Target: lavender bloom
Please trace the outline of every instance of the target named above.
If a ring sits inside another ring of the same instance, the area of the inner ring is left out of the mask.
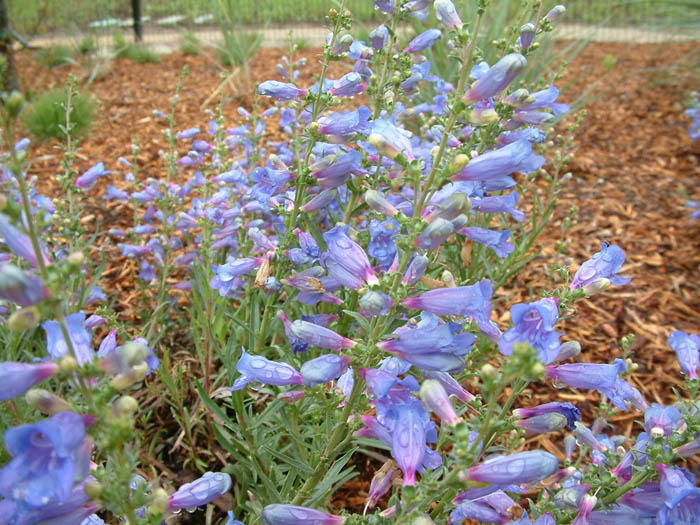
[[[298,320],[290,322],[284,313],[280,311],[277,315],[283,321],[286,333],[290,341],[300,341],[312,345],[336,351],[344,349],[351,348],[357,344],[355,341],[346,338],[327,328],[306,321]]]
[[[409,53],[417,53],[433,45],[442,35],[441,31],[433,28],[434,29],[429,29],[417,36],[412,40],[404,50]]]
[[[660,490],[665,499],[659,517],[659,523],[664,524],[681,523],[680,519],[668,519],[672,516],[677,518],[685,514],[695,519],[681,522],[683,523],[694,523],[700,516],[700,490],[695,485],[695,477],[686,473],[683,469],[662,464],[654,465],[660,476]]]
[[[429,262],[429,260],[425,255],[419,254],[414,254],[411,258],[409,262],[402,278],[401,283],[405,285],[413,285],[422,277],[426,270]]]
[[[619,246],[615,245],[608,246],[606,243],[601,243],[601,251],[596,253],[587,261],[582,264],[575,274],[570,287],[573,290],[595,284],[600,279],[608,279],[611,285],[625,285],[632,280],[614,275],[619,272],[625,261],[625,255]]]
[[[200,128],[196,127],[192,127],[182,131],[177,134],[176,137],[179,140],[183,140],[190,139],[194,137],[198,134],[200,133]]]
[[[294,84],[270,80],[261,83],[258,87],[258,92],[262,95],[276,98],[282,100],[291,100],[306,96],[307,90],[297,88]]]
[[[242,375],[234,381],[233,385],[229,390],[233,391],[242,389],[250,382],[259,382],[264,384],[281,386],[302,385],[302,375],[289,364],[271,361],[261,356],[256,356],[249,354],[243,349],[241,357],[236,366],[237,371]]]
[[[423,374],[426,379],[433,379],[439,381],[447,393],[456,397],[462,402],[467,403],[475,399],[475,396],[463,388],[460,383],[456,380],[447,372],[435,371],[430,371],[424,370]]]
[[[489,98],[504,90],[527,66],[527,59],[519,53],[513,53],[504,56],[492,67],[487,70],[472,86],[463,99],[467,101],[473,102]]]
[[[680,331],[673,331],[668,338],[668,343],[670,347],[676,351],[678,361],[682,371],[690,379],[698,379],[697,371],[700,366],[700,336],[697,334],[690,334]]]
[[[339,225],[322,234],[328,248],[328,255],[326,262],[329,273],[344,285],[354,289],[360,288],[362,281],[371,286],[379,283],[373,271],[366,254],[360,245],[354,242],[347,234],[344,228]],[[357,280],[360,280],[359,286]]]
[[[65,319],[72,348],[75,352],[75,356],[80,366],[94,360],[94,351],[91,345],[91,336],[84,327],[85,315],[82,311],[68,315]],[[58,323],[54,321],[45,321],[41,326],[45,330],[47,337],[46,347],[48,352],[52,359],[58,359],[65,355],[70,355],[69,350]]]
[[[394,414],[393,426],[391,430],[392,442],[392,454],[403,474],[403,485],[415,486],[415,472],[424,460],[426,439],[425,422],[427,415],[422,406],[418,406],[414,403],[402,403],[392,406]]]
[[[547,377],[566,384],[575,388],[595,389],[604,392],[614,388],[619,373],[625,370],[625,362],[617,358],[613,364],[603,364],[577,363],[558,365],[549,365],[546,367],[547,371]]]
[[[493,292],[491,281],[487,279],[473,285],[431,290],[420,295],[404,299],[401,304],[408,308],[421,310],[439,315],[467,315],[472,317],[478,322],[482,331],[488,323],[491,310],[490,300]]]
[[[515,249],[514,245],[507,240],[510,236],[510,231],[506,230],[502,231],[498,231],[477,227],[466,227],[458,231],[473,241],[484,245],[492,249],[499,258],[507,258]]]
[[[44,507],[65,502],[70,496],[74,483],[84,478],[89,471],[90,453],[90,443],[85,433],[86,420],[80,415],[70,412],[63,412],[37,423],[23,425],[8,429],[4,436],[6,449],[13,458],[0,471],[0,494],[3,498],[34,507]]]
[[[0,382],[3,386],[3,390],[0,393],[0,401],[6,401],[22,394],[37,383],[41,382],[55,374],[58,368],[55,363],[47,363],[31,364],[15,362],[0,362]]]
[[[391,487],[394,475],[398,470],[396,463],[390,459],[376,472],[372,479],[365,507],[365,513],[368,508],[373,509],[378,501]]]
[[[523,25],[520,29],[519,39],[518,43],[523,50],[527,50],[530,46],[535,38],[535,27],[533,23],[528,23]]]
[[[232,483],[230,475],[223,473],[206,472],[198,479],[192,482],[184,484],[174,493],[169,498],[167,509],[172,511],[204,505],[221,496],[230,490]]]
[[[573,429],[575,422],[580,420],[580,412],[573,404],[566,402],[553,402],[529,408],[522,408],[514,410],[513,413],[517,418],[529,418],[536,417],[547,414],[556,413],[565,416],[568,428]]]
[[[530,94],[530,96],[534,98],[534,102],[519,108],[517,112],[527,112],[539,109],[548,108],[552,110],[555,116],[566,113],[570,110],[570,106],[567,104],[555,102],[559,96],[559,91],[554,85],[550,85],[548,88]]]
[[[393,14],[394,10],[394,0],[374,0],[375,8],[386,14]]]
[[[456,29],[462,27],[463,23],[452,1],[450,0],[435,0],[434,6],[436,18],[449,30]]]
[[[265,507],[262,512],[262,520],[265,525],[298,525],[302,524],[325,525],[340,525],[345,522],[345,518],[340,516],[330,514],[320,511],[304,507],[282,504],[272,504]]]
[[[104,169],[104,162],[99,162],[90,168],[76,179],[76,186],[85,190],[91,189],[94,185],[99,177],[105,176],[111,172]]]
[[[560,347],[559,338],[564,334],[554,331],[554,326],[558,318],[558,299],[549,297],[527,304],[522,302],[511,307],[511,318],[514,326],[502,335],[498,342],[500,352],[504,355],[512,355],[514,344],[521,343],[528,344],[538,351],[538,358],[546,363],[550,363],[557,357]]]
[[[599,440],[593,433],[593,432],[580,422],[574,422],[574,434],[578,441],[584,445],[588,446],[597,451],[602,453],[608,450],[608,447]]]
[[[645,429],[649,434],[653,434],[655,429],[660,430],[664,436],[670,436],[672,432],[676,429],[681,418],[681,413],[675,406],[664,407],[654,402],[644,413],[645,419]]]
[[[398,210],[385,198],[381,192],[371,189],[365,193],[364,199],[368,206],[374,211],[381,214],[392,217],[398,213]]]
[[[450,401],[447,393],[439,381],[432,379],[426,379],[423,383],[420,389],[420,396],[427,408],[449,426],[455,426],[460,420],[453,407]]]
[[[22,306],[30,306],[39,303],[48,297],[48,288],[43,285],[41,281],[37,276],[26,273],[16,266],[10,263],[6,263],[0,266],[0,298],[13,302]]]
[[[306,387],[311,387],[328,382],[339,377],[347,371],[350,358],[347,356],[340,356],[333,354],[327,354],[311,360],[304,363],[300,369],[303,383]]]
[[[567,426],[567,421],[566,417],[558,413],[552,412],[516,421],[515,425],[525,430],[527,436],[542,434],[562,429]]]
[[[471,160],[467,166],[454,176],[453,180],[491,181],[501,179],[513,181],[508,176],[517,171],[527,173],[537,170],[544,164],[545,158],[533,153],[531,144],[525,140],[518,140],[499,149],[489,151]]]
[[[429,250],[438,248],[443,243],[454,233],[455,229],[453,225],[450,221],[438,217],[425,227],[418,237],[414,240],[414,244],[418,247],[424,250]]]
[[[380,265],[382,269],[386,271],[391,265],[396,255],[396,247],[394,243],[394,239],[400,232],[400,224],[395,220],[390,218],[382,222],[372,218],[369,227],[370,237],[370,241],[368,245],[367,252],[370,256],[374,257]]]
[[[519,198],[519,193],[515,191],[505,195],[495,196],[490,196],[472,200],[473,208],[483,213],[495,213],[502,212],[509,213],[516,221],[521,222],[525,219],[525,214],[515,208],[518,204]]]
[[[328,91],[328,93],[334,96],[352,96],[360,93],[365,90],[367,86],[363,81],[362,77],[359,73],[351,72],[334,81],[333,86]]]
[[[30,238],[26,235],[22,233],[12,225],[5,214],[0,214],[0,236],[7,246],[13,253],[26,261],[35,268],[38,267],[38,261]],[[41,248],[41,254],[45,264],[49,264],[50,261]]]
[[[355,111],[346,111],[342,113],[334,113],[318,119],[319,131],[324,134],[340,136],[342,137],[354,133],[365,133],[369,128],[368,120],[371,114],[369,109],[365,106],[362,106]]]
[[[566,10],[565,5],[557,5],[547,13],[544,18],[550,22],[554,21],[560,17]]]
[[[369,290],[361,297],[358,303],[361,309],[361,313],[369,317],[385,316],[394,303],[389,295],[379,292]]]
[[[369,40],[372,47],[377,51],[383,49],[388,42],[389,38],[389,32],[385,25],[382,24],[373,30],[369,33]]]
[[[478,465],[469,468],[469,479],[501,485],[515,483],[527,483],[541,480],[555,473],[558,468],[558,461],[556,457],[549,453],[537,450],[517,453],[509,455],[493,456]]]
[[[376,148],[379,153],[389,158],[393,159],[402,154],[407,160],[411,161],[415,159],[410,138],[412,134],[408,131],[398,127],[388,119],[377,119],[372,121],[371,135],[368,138],[369,143]]]
[[[360,152],[356,150],[352,150],[336,158],[334,157],[332,163],[312,173],[312,176],[318,180],[319,185],[325,188],[336,188],[345,184],[349,178],[351,174],[361,174],[361,164],[362,156]],[[314,164],[310,168],[315,169]]]

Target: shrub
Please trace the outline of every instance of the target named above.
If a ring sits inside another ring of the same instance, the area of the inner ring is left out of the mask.
[[[40,95],[30,107],[23,112],[22,118],[31,133],[41,140],[47,140],[53,138],[61,138],[65,135],[62,129],[66,124],[66,112],[65,107],[67,95],[65,89],[56,89]],[[71,133],[76,136],[81,136],[86,134],[90,128],[95,118],[95,104],[91,97],[83,92],[73,96],[71,101],[72,107],[70,115]]]
[[[134,42],[126,42],[125,37],[120,33],[116,33],[114,39],[114,52],[115,58],[125,58],[140,64],[145,63],[160,63],[160,56],[152,49],[145,44]]]
[[[67,46],[58,45],[40,49],[37,55],[37,61],[45,68],[53,68],[69,64],[74,62],[73,57],[73,50]]]
[[[180,50],[182,54],[195,56],[201,54],[202,48],[201,42],[199,40],[195,35],[190,32],[184,32],[180,37]]]

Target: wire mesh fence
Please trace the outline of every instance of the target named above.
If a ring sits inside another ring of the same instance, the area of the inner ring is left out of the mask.
[[[265,46],[284,46],[291,33],[292,38],[310,45],[322,45],[326,32],[322,23],[325,15],[334,2],[326,0],[141,0],[143,32],[146,42],[164,46],[177,45],[178,35],[189,32],[205,43],[213,43],[222,39],[216,16],[216,2],[233,2],[237,16],[236,24],[244,31],[262,32]],[[587,38],[593,34],[596,40],[617,41],[658,42],[680,40],[700,40],[700,19],[690,24],[687,11],[673,0],[628,0],[616,3],[605,0],[568,0],[566,16],[558,24],[558,38]],[[73,38],[90,35],[100,38],[108,38],[116,32],[132,33],[132,0],[76,0],[72,1],[40,0],[8,0],[9,19],[15,31],[39,44],[58,38]],[[384,16],[375,9],[371,0],[356,0],[348,4],[358,25],[373,28]],[[519,0],[493,0],[502,4],[504,8],[518,8]]]

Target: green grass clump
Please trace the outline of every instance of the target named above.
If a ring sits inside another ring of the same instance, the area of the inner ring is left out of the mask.
[[[73,63],[73,51],[70,47],[58,45],[43,48],[38,51],[36,59],[44,68],[52,68]]]
[[[76,49],[81,56],[93,55],[97,52],[98,48],[98,43],[95,37],[91,35],[86,35],[75,44]]]
[[[114,54],[115,58],[125,58],[141,64],[144,63],[159,63],[160,59],[159,55],[145,44],[132,42],[126,42],[125,37],[120,33],[116,33],[114,39]]]
[[[31,133],[41,140],[47,140],[51,138],[63,139],[65,135],[62,129],[66,127],[66,107],[67,93],[65,89],[55,89],[41,95],[27,108],[22,113],[22,119]],[[83,136],[88,132],[95,118],[95,104],[91,97],[84,93],[73,94],[71,101],[72,108],[70,114],[71,136]]]
[[[197,55],[201,54],[202,50],[202,46],[200,41],[195,35],[190,32],[186,31],[180,37],[180,51],[185,55]]]

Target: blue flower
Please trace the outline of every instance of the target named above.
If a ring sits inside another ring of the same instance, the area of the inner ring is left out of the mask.
[[[502,335],[498,342],[500,352],[505,355],[512,355],[513,347],[516,343],[525,343],[537,350],[539,359],[546,363],[551,363],[558,355],[560,346],[559,338],[564,334],[554,331],[554,326],[558,318],[558,299],[549,297],[530,303],[521,303],[514,305],[511,309],[511,319],[514,326]]]
[[[394,240],[400,232],[400,224],[395,220],[390,218],[382,222],[374,219],[369,224],[370,240],[367,250],[368,254],[376,259],[384,271],[390,267],[396,255],[396,248]]]
[[[79,312],[68,315],[65,319],[68,333],[72,347],[79,365],[82,365],[91,362],[94,358],[95,353],[91,344],[91,334],[84,328],[85,316],[84,312]],[[41,326],[45,330],[47,338],[46,345],[47,350],[52,359],[57,359],[70,354],[68,346],[61,329],[60,325],[54,321],[45,321]]]
[[[575,274],[570,287],[573,291],[581,287],[592,286],[600,279],[607,279],[611,285],[627,285],[632,279],[615,276],[619,272],[625,261],[625,256],[621,248],[616,245],[608,246],[604,241],[601,245],[601,250],[592,256],[589,260],[584,262]]]

